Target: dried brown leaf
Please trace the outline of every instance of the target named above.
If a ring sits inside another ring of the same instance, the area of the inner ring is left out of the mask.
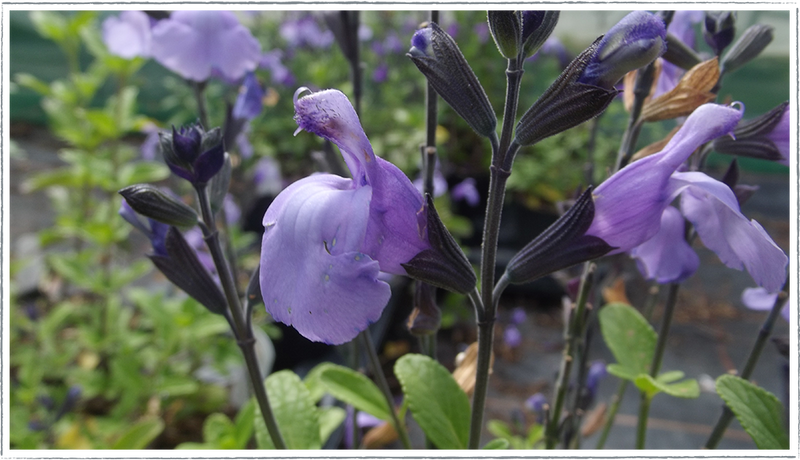
[[[716,58],[698,64],[688,71],[686,73],[672,90],[645,104],[642,113],[641,119],[648,122],[666,120],[688,115],[701,105],[716,99],[716,94],[710,92],[717,83],[720,75],[718,63]]]
[[[639,70],[633,70],[626,74],[623,80],[623,85],[624,89],[623,96],[623,103],[626,111],[630,112],[632,107],[635,96],[634,92],[636,79]],[[656,59],[655,63],[654,76],[653,82],[650,89],[648,97],[646,97],[644,102],[645,104],[652,99],[651,95],[655,92],[658,80],[662,70],[662,59]]]
[[[618,302],[627,304],[631,304],[626,295],[625,288],[625,283],[622,277],[618,277],[612,285],[604,288],[602,292],[603,297],[607,303],[611,303]]]
[[[581,436],[586,437],[590,436],[604,426],[607,406],[605,403],[600,403],[594,409],[587,413],[581,428]]]
[[[475,385],[475,379],[477,367],[478,347],[478,343],[474,342],[463,352],[458,355],[457,359],[456,368],[453,372],[453,376],[458,384],[465,392],[469,397],[473,393]],[[494,360],[494,352],[490,359],[490,374],[492,371]]]

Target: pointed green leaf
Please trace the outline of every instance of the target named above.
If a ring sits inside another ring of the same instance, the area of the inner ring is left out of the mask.
[[[400,381],[405,397],[414,418],[431,441],[440,449],[462,449],[467,447],[470,418],[470,403],[468,397],[445,368],[433,359],[419,354],[406,354],[395,363],[395,374]]]
[[[237,449],[245,449],[249,440],[253,434],[254,428],[254,418],[256,410],[255,399],[250,399],[247,404],[241,407],[234,420]]]
[[[504,450],[510,448],[510,443],[506,439],[498,438],[491,441],[484,445],[483,449],[488,450]]]
[[[206,418],[203,425],[203,438],[205,442],[219,446],[224,442],[225,438],[233,436],[235,432],[235,427],[227,415],[220,413],[213,413]]]
[[[113,449],[144,449],[164,430],[164,422],[159,418],[149,418],[140,421],[135,424],[122,435],[111,447]]]
[[[346,411],[340,407],[332,406],[319,409],[320,439],[323,444],[326,442],[331,435],[344,421],[346,417]]]
[[[327,391],[325,386],[320,379],[321,374],[326,368],[333,365],[331,362],[324,362],[317,365],[307,373],[303,381],[310,393],[313,402],[318,403]]]
[[[622,374],[628,376],[648,373],[657,340],[657,334],[643,316],[635,309],[629,305],[618,303],[612,303],[602,308],[598,314],[603,337],[607,345],[612,352],[618,363],[623,369],[617,369],[618,375]]]
[[[672,396],[683,398],[695,398],[699,397],[700,391],[697,381],[693,379],[688,379],[675,383],[666,383],[659,379],[655,379],[647,374],[641,374],[634,379],[634,382],[639,389],[647,394],[651,398],[656,394],[663,392]],[[679,371],[673,371],[666,377],[673,378]]]
[[[366,412],[380,419],[388,421],[392,420],[391,411],[380,389],[370,380],[366,376],[346,367],[337,365],[331,365],[324,368],[320,375],[320,380],[330,394],[342,401],[353,406],[360,411]]]
[[[272,410],[283,438],[288,449],[317,449],[321,448],[319,423],[317,410],[306,387],[294,372],[287,370],[283,370],[269,376],[265,382],[267,392]],[[260,449],[273,449],[274,447],[261,413],[258,406],[254,418],[257,443]]]
[[[789,440],[781,422],[783,418],[783,407],[778,398],[769,392],[741,378],[727,374],[719,377],[716,382],[716,391],[736,416],[742,426],[760,449],[789,449]]]
[[[665,384],[670,383],[677,381],[681,379],[685,376],[684,372],[677,370],[673,371],[670,371],[662,373],[656,377],[656,380]]]

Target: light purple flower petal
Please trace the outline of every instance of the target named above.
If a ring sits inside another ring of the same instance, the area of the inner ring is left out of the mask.
[[[464,200],[471,206],[477,206],[480,202],[480,195],[476,187],[475,179],[470,177],[465,179],[454,187],[451,192],[452,199],[456,201],[460,200]]]
[[[196,81],[205,81],[210,77],[213,69],[217,69],[225,78],[234,79],[241,78],[246,72],[255,70],[261,55],[260,44],[232,13],[227,11],[197,11],[184,10],[173,12],[170,18],[159,22],[153,29],[153,55],[161,64],[185,78]]]
[[[355,187],[371,186],[373,195],[369,211],[369,223],[362,251],[379,262],[381,271],[402,275],[406,273],[401,264],[407,262],[422,250],[429,248],[424,229],[424,203],[421,195],[402,171],[392,164],[376,156],[361,126],[355,111],[346,96],[338,90],[326,90],[298,99],[297,95],[302,89],[295,94],[296,121],[301,128],[327,139],[338,146],[354,179]]]
[[[272,157],[263,157],[258,161],[254,167],[253,181],[256,186],[257,194],[261,195],[266,194],[278,194],[282,188],[282,176],[279,162]]]
[[[757,287],[755,288],[746,288],[742,293],[741,299],[743,304],[749,309],[759,311],[767,311],[771,310],[778,298],[778,293],[770,293],[765,289],[761,287]],[[787,299],[781,309],[781,315],[788,323],[790,320],[790,301]]]
[[[435,198],[444,195],[448,190],[448,185],[446,179],[439,168],[438,161],[433,176],[433,195]],[[424,178],[420,176],[413,181],[415,188],[422,194],[424,191]],[[421,171],[421,175],[425,172]]]
[[[160,138],[159,134],[160,130],[154,123],[148,123],[142,128],[142,132],[148,134],[140,147],[140,153],[143,159],[148,161],[152,161],[155,159],[160,143]]]
[[[103,21],[103,39],[110,53],[128,59],[139,57],[151,57],[151,27],[150,18],[143,11],[122,11],[118,17],[112,15]]]
[[[663,284],[683,281],[692,275],[697,269],[699,265],[699,258],[684,238],[684,219],[676,208],[669,206],[664,211],[661,218],[661,227],[654,237],[631,250],[630,255],[637,259],[639,270],[646,279],[651,279]]]
[[[353,189],[351,180],[320,173],[295,182],[277,197],[264,216],[265,231],[262,242],[260,282],[266,308],[275,320],[294,326],[302,335],[312,340],[335,344],[340,344],[351,340],[370,323],[378,319],[390,296],[389,285],[378,280],[379,264],[360,250],[367,227],[372,188],[368,186]]]
[[[726,266],[739,270],[746,269],[758,285],[770,292],[778,292],[784,284],[789,259],[755,220],[748,221],[741,213],[735,196],[728,186],[699,172],[674,173],[670,187],[681,192],[681,210],[684,215],[694,226],[703,244],[714,252]]]
[[[700,145],[729,132],[735,127],[742,115],[740,111],[730,107],[714,104],[705,104],[694,111],[661,152],[631,163],[606,180],[594,191],[595,215],[593,222],[586,234],[599,237],[616,249],[608,254],[625,252],[653,237],[658,231],[663,211],[680,191],[669,189],[670,176]]]
[[[503,339],[506,346],[510,348],[515,348],[519,347],[522,343],[522,337],[521,333],[518,328],[514,325],[510,325],[505,328],[503,335]]]
[[[253,72],[248,72],[245,77],[239,89],[239,93],[232,109],[232,114],[235,118],[251,120],[259,115],[263,108],[263,99],[265,93],[258,80]]]

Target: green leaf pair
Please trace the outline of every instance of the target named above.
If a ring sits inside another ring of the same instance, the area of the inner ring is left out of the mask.
[[[617,363],[607,366],[608,372],[622,379],[632,381],[649,399],[662,392],[676,397],[687,398],[697,398],[700,392],[698,382],[693,379],[681,380],[685,374],[680,371],[671,371],[662,373],[654,378],[650,374],[650,366],[653,358],[658,337],[655,331],[641,314],[629,304],[613,303],[603,307],[598,314],[603,338],[617,361]]]

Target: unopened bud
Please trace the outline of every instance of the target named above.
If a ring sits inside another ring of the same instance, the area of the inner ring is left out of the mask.
[[[724,49],[732,42],[735,35],[735,28],[736,14],[733,12],[708,12],[705,17],[703,34],[706,42],[714,51],[717,56],[721,55]]]
[[[759,55],[773,39],[773,27],[767,25],[757,24],[748,28],[736,42],[731,47],[725,56],[721,64],[723,72],[731,72],[741,67]]]

